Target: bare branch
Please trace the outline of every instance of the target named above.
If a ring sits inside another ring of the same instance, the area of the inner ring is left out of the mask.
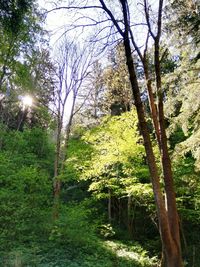
[[[131,29],[129,31],[132,43],[134,47],[134,49],[135,49],[137,53],[140,58],[141,61],[143,61],[143,57],[141,52],[139,48],[134,39],[133,33]]]
[[[153,32],[151,26],[149,14],[149,8],[147,4],[147,0],[144,0],[144,8],[146,21],[148,26],[149,32],[153,39],[155,40],[156,37]]]
[[[100,4],[101,2],[102,8],[107,14],[108,15],[115,26],[120,34],[121,34],[122,37],[124,34],[118,23],[118,22],[115,18],[111,11],[108,9],[103,0],[99,0]]]
[[[145,46],[143,57],[145,58],[146,56],[147,51],[148,47],[148,43],[150,32],[149,34],[149,30],[146,37]]]
[[[57,7],[53,8],[50,10],[45,11],[44,14],[46,14],[56,11],[64,9],[71,10],[69,9],[79,10],[94,9],[102,9],[102,7],[100,6],[82,6],[84,7],[76,6],[60,6],[62,7]]]

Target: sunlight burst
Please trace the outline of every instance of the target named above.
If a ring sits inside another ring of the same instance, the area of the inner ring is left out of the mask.
[[[33,104],[33,98],[31,96],[27,95],[22,98],[22,102],[25,107],[31,107]]]

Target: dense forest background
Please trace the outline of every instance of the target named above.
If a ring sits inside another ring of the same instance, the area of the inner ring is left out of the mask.
[[[200,99],[199,95],[200,75],[200,6],[198,1],[167,1],[156,4],[150,1],[116,1],[116,7],[109,1],[96,1],[95,4],[89,1],[56,1],[46,8],[34,0],[0,0],[0,266],[5,267],[15,266],[104,267],[148,266],[179,267],[184,266],[199,267],[200,233]],[[152,176],[144,134],[138,114],[137,99],[134,94],[137,85],[140,91],[141,105],[144,113],[159,177],[160,190],[168,214],[165,172],[165,161],[162,157],[162,131],[166,131],[167,149],[172,168],[182,252],[181,263],[171,266],[168,261],[169,256],[165,250],[158,204]],[[46,30],[46,21],[52,12],[58,21],[62,11],[67,21],[52,48],[51,44],[53,33]],[[131,79],[130,60],[127,56],[126,29],[131,43],[131,58],[134,62],[135,78],[137,83],[134,87]],[[153,107],[159,110],[162,103],[164,112],[163,125],[160,117],[156,122],[162,126],[157,130]],[[130,14],[135,14],[136,21],[131,21]]]

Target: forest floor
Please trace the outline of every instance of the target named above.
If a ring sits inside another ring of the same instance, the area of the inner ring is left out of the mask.
[[[0,266],[3,267],[145,267],[149,267],[156,266],[156,258],[150,258],[144,250],[137,244],[130,246],[124,244],[118,241],[110,240],[100,240],[95,244],[84,244],[83,246],[77,244],[73,244],[69,243],[59,247],[56,247],[54,243],[42,244],[32,244],[32,246],[22,246],[12,250],[8,253],[4,253],[0,255],[1,261]]]

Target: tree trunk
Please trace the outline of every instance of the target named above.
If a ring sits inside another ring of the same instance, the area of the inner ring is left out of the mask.
[[[28,110],[28,108],[25,108],[25,109],[21,111],[20,109],[18,116],[17,131],[23,131],[24,125],[27,118]]]
[[[123,38],[128,71],[133,95],[135,102],[140,129],[144,141],[144,145],[147,157],[148,164],[151,177],[159,224],[159,227],[163,250],[163,262],[165,267],[183,267],[181,252],[179,233],[178,218],[176,208],[175,194],[173,187],[173,179],[171,169],[171,164],[168,151],[164,123],[164,118],[163,107],[162,98],[159,98],[158,112],[160,128],[160,143],[163,170],[166,194],[168,203],[167,204],[168,210],[166,210],[161,188],[157,167],[150,137],[144,112],[143,104],[141,101],[139,86],[134,66],[130,43],[129,36],[130,29],[129,20],[129,13],[127,0],[120,0],[122,7],[124,22],[124,30],[121,29],[112,14],[110,10],[109,11],[102,0],[101,2],[103,7],[110,17],[116,27]],[[156,38],[153,34],[150,27],[148,9],[145,11],[147,18],[147,22],[149,29],[156,44],[159,45],[159,40],[161,32],[161,27],[162,7],[163,1],[160,0],[159,4],[158,23],[158,32]],[[157,89],[162,87],[158,85],[161,84],[161,80],[159,76],[160,72],[156,72]],[[159,58],[159,46],[155,47],[155,59]],[[159,59],[156,66],[155,64],[155,71],[160,70],[160,63]],[[172,229],[173,220],[172,215],[174,216],[175,229]]]
[[[61,138],[62,122],[60,114],[60,112],[58,112],[57,127],[56,146],[55,156],[54,165],[54,181],[53,185],[54,195],[53,214],[53,218],[54,220],[58,219],[59,211],[59,199],[61,187],[61,182],[58,176],[59,174],[60,155],[61,143]]]
[[[146,54],[143,59],[143,64],[145,77],[147,86],[148,96],[150,108],[152,119],[155,131],[157,142],[160,150],[161,148],[160,131],[159,127],[158,118],[158,114],[157,107],[155,103],[154,95],[153,94],[153,90],[151,84],[151,80],[149,76],[148,62],[147,61]]]
[[[112,201],[111,192],[109,188],[108,190],[108,219],[109,223],[111,223],[112,217]]]
[[[139,88],[135,71],[132,57],[130,45],[128,36],[124,36],[124,42],[125,50],[127,61],[127,65],[129,73],[130,83],[131,81],[132,90],[134,98],[139,122],[140,130],[142,134],[144,140],[144,144],[147,156],[148,163],[152,180],[153,188],[158,211],[159,218],[162,223],[161,217],[165,220],[167,220],[161,189],[160,190],[159,178],[156,164],[149,133],[144,113],[143,105],[141,101]],[[168,229],[167,224],[164,228],[168,233],[169,229]]]
[[[127,59],[127,64],[132,91],[134,97],[140,129],[143,137],[145,149],[147,157],[150,174],[151,176],[153,189],[157,212],[159,224],[160,234],[163,248],[164,256],[164,260],[166,267],[182,267],[181,251],[178,242],[173,238],[167,212],[165,208],[164,202],[161,190],[158,172],[150,138],[150,136],[147,125],[144,112],[143,105],[141,101],[139,88],[133,61],[130,44],[129,38],[127,10],[126,1],[121,1],[122,5],[123,12],[125,25],[125,31],[123,35],[126,59]]]
[[[171,162],[168,149],[166,132],[165,125],[164,109],[163,102],[163,94],[161,86],[161,73],[160,60],[159,51],[160,49],[159,44],[159,40],[157,37],[155,40],[155,48],[154,59],[156,78],[156,83],[158,98],[158,113],[160,129],[160,148],[162,164],[164,180],[164,184],[166,196],[166,202],[167,212],[169,223],[171,235],[179,253],[181,258],[181,251],[180,234],[179,219],[176,204],[175,189],[174,191],[173,176]]]
[[[119,227],[121,224],[122,210],[122,208],[121,200],[119,197],[118,202],[118,221]]]
[[[132,201],[131,196],[128,196],[127,207],[127,219],[128,229],[129,235],[132,240],[133,237],[133,225],[134,219],[133,212]]]
[[[74,114],[73,115],[74,111],[75,105],[76,96],[74,97],[73,98],[73,99],[71,111],[70,117],[65,130],[65,138],[64,143],[63,156],[61,160],[61,173],[64,169],[64,164],[67,159],[67,152],[69,140],[70,134],[72,123],[73,118]]]

